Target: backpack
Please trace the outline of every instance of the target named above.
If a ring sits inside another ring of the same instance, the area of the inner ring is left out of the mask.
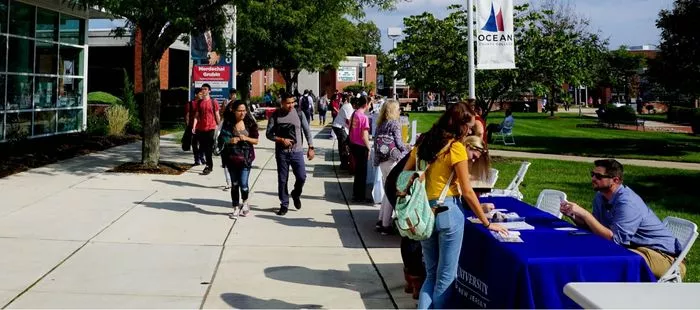
[[[303,96],[301,100],[301,109],[304,111],[310,111],[311,102],[310,104],[311,99],[310,96],[306,95],[308,96]]]
[[[390,133],[383,133],[375,135],[374,148],[375,154],[377,161],[374,163],[379,163],[384,162],[389,160],[396,161],[401,160],[401,151],[397,148],[396,143],[396,138]]]
[[[419,171],[419,161],[416,155],[416,163],[414,171],[404,171],[398,176],[397,183],[397,199],[395,209],[396,214],[395,223],[401,236],[414,240],[420,241],[425,240],[430,238],[434,229],[435,221],[435,215],[434,210],[443,205],[448,190],[454,176],[454,170],[451,174],[445,186],[437,203],[436,208],[432,208],[429,204],[425,187],[425,181],[420,179],[421,175],[429,168],[429,164],[424,171]]]

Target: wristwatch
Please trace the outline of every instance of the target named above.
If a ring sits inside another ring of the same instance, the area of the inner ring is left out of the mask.
[[[489,223],[484,225],[485,228],[489,228],[491,224],[490,220]]]

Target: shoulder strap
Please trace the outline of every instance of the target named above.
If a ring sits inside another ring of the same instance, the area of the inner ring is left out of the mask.
[[[348,131],[350,132],[352,131],[352,127],[355,113],[358,111],[356,109],[352,114],[350,118],[350,125]]]
[[[443,189],[439,198],[437,202],[440,206],[441,205],[443,204],[450,186],[451,184],[455,173],[453,168],[453,170],[452,173],[451,173],[449,178]]]

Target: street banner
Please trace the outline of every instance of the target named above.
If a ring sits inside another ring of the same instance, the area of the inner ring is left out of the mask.
[[[513,0],[477,0],[477,20],[476,24],[477,30],[477,69],[489,70],[490,69],[516,69],[515,62],[514,33],[513,18]]]

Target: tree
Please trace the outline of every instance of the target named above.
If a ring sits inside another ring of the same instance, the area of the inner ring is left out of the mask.
[[[606,65],[599,74],[602,85],[610,86],[614,89],[618,89],[625,88],[627,98],[638,97],[639,81],[638,77],[641,70],[645,67],[646,61],[645,56],[631,53],[627,50],[626,46],[622,46],[616,50],[610,51],[605,54],[605,61]]]
[[[697,29],[697,21],[700,17],[700,0],[675,0],[673,9],[660,11],[656,25],[661,31],[661,42],[659,46],[659,54],[657,59],[651,67],[650,73],[655,81],[671,92],[689,96],[694,103],[700,96],[700,33]]]
[[[246,79],[254,70],[273,68],[279,71],[285,80],[287,89],[292,91],[297,83],[298,75],[301,70],[318,71],[327,67],[335,67],[352,49],[354,40],[346,38],[353,38],[358,30],[346,17],[361,18],[364,6],[375,6],[389,10],[399,0],[324,0],[312,2],[300,0],[277,1],[273,0],[252,0],[239,8],[239,33],[237,47],[239,51],[239,70]],[[369,25],[362,27],[369,29]]]
[[[143,122],[142,163],[145,168],[157,168],[160,157],[160,92],[159,63],[166,49],[182,35],[209,28],[215,29],[222,28],[227,20],[222,8],[233,0],[208,0],[196,1],[174,0],[63,0],[79,7],[98,6],[113,14],[124,18],[127,22],[127,27],[137,32],[141,42],[141,60],[144,85]]]
[[[555,105],[565,91],[564,84],[575,86],[580,85],[591,85],[598,79],[596,75],[599,71],[607,44],[606,40],[601,40],[598,35],[587,30],[589,24],[587,20],[576,17],[568,2],[546,1],[542,9],[530,11],[524,18],[521,36],[517,37],[516,54],[519,70],[518,86],[523,90],[529,90],[538,96],[548,94],[550,104]],[[554,109],[550,108],[551,115],[554,115]]]
[[[422,14],[404,18],[404,39],[398,43],[396,48],[390,52],[394,54],[394,63],[397,73],[397,79],[405,78],[407,83],[413,87],[425,91],[433,91],[443,94],[442,98],[446,98],[447,93],[463,93],[467,86],[468,55],[467,50],[468,45],[458,27],[459,15],[454,13],[442,20],[426,12]]]

